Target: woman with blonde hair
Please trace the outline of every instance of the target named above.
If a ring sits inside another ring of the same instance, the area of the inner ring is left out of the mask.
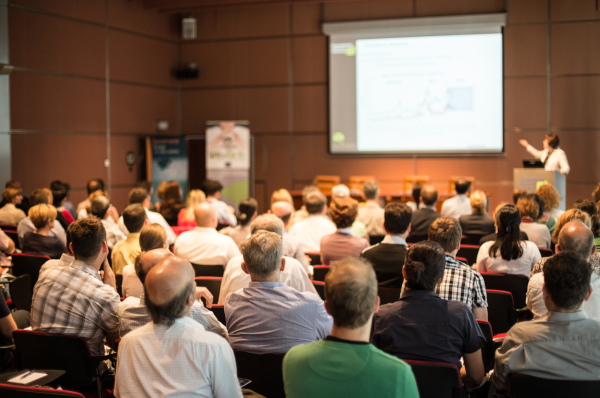
[[[60,259],[65,250],[65,246],[58,238],[50,235],[50,231],[54,228],[57,215],[57,211],[54,206],[46,204],[39,204],[30,208],[28,216],[36,229],[25,233],[22,244],[22,249],[23,253],[32,254],[46,255],[53,259]]]
[[[17,225],[21,219],[28,217],[23,210],[17,208],[16,205],[20,205],[23,199],[22,189],[8,186],[3,192],[1,197],[6,204],[0,209],[0,223],[10,224]]]
[[[553,186],[549,184],[546,184],[539,187],[536,192],[544,201],[545,203],[544,215],[555,218],[557,221],[564,212],[564,210],[560,210],[559,207],[561,202],[561,198],[559,193],[557,189]]]
[[[186,200],[186,207],[180,210],[178,217],[178,227],[195,228],[196,226],[194,211],[195,206],[206,201],[206,197],[203,191],[196,189],[189,191]]]
[[[472,211],[472,214],[468,215],[462,215],[458,218],[464,235],[478,235],[483,236],[491,234],[495,232],[495,224],[493,218],[488,215],[486,210],[487,206],[487,199],[485,193],[480,190],[475,190],[470,197],[470,203]]]

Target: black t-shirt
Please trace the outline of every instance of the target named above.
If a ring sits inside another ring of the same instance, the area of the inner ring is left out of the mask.
[[[23,253],[32,254],[46,255],[54,259],[59,259],[65,251],[65,247],[58,238],[50,236],[44,236],[30,231],[24,235],[23,240],[22,249]]]
[[[4,295],[0,290],[0,319],[4,318],[9,315],[11,313],[9,309],[5,299]],[[1,335],[0,337],[1,339]]]
[[[372,264],[380,287],[402,288],[403,280],[402,270],[408,248],[407,246],[400,244],[380,243],[364,251],[360,256]]]

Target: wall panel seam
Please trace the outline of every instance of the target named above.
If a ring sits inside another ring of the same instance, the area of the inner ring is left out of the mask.
[[[292,38],[311,37],[326,37],[321,33],[315,33],[295,34],[291,33],[293,34],[264,36],[248,37],[223,38],[217,39],[191,40],[179,43],[183,46],[188,45],[211,43],[230,42],[239,41],[269,40],[282,39],[288,39],[291,35]]]
[[[295,83],[285,83],[263,84],[236,85],[227,86],[208,86],[188,87],[184,87],[182,91],[195,91],[218,90],[241,89],[269,88],[284,88],[297,87],[308,86],[306,87],[315,86],[327,86],[327,82],[301,83]]]

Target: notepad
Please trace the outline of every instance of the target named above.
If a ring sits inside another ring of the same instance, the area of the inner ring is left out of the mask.
[[[26,372],[20,375],[9,380],[7,380],[11,383],[23,384],[27,384],[44,377],[48,375],[45,373],[35,372],[28,376],[22,379],[21,378]]]

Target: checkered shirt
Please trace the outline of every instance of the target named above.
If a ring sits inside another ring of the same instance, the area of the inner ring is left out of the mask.
[[[448,300],[461,301],[471,308],[475,307],[479,308],[488,307],[485,284],[482,275],[467,265],[457,260],[453,256],[446,255],[446,264],[445,271],[442,283],[436,286],[436,292],[440,298]]]
[[[34,288],[31,315],[32,330],[84,337],[87,341],[93,356],[105,355],[104,344],[105,333],[115,333],[119,332],[118,321],[118,306],[120,302],[119,296],[113,288],[103,283],[98,272],[91,266],[79,260],[75,260],[68,266],[50,269],[41,275]]]
[[[589,262],[592,268],[594,273],[600,275],[600,253],[596,252],[590,256]],[[530,274],[531,278],[534,275],[543,271],[543,267],[545,263],[550,257],[542,257],[534,266]]]

